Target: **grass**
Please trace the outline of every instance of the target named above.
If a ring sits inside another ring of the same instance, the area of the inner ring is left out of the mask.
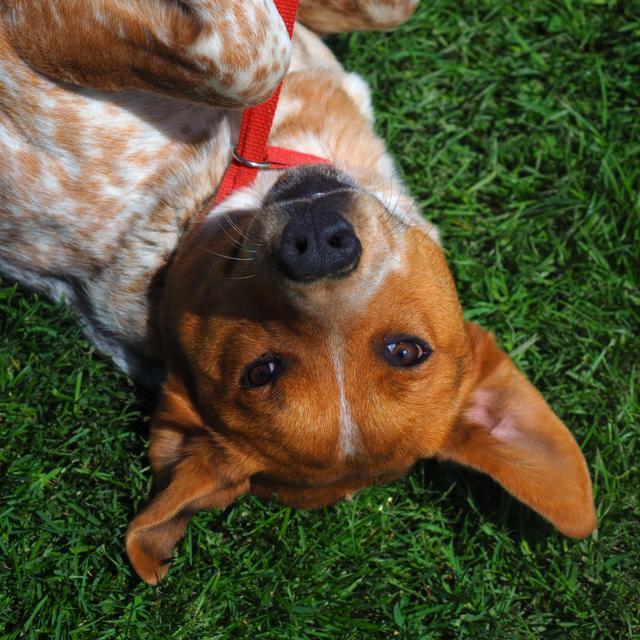
[[[187,639],[242,638],[575,639],[640,637],[639,309],[640,239],[640,6],[637,2],[539,1],[526,3],[433,1],[424,3],[414,20],[394,34],[359,34],[330,41],[347,67],[363,74],[373,86],[379,128],[428,217],[440,226],[467,315],[493,329],[574,432],[589,462],[600,520],[598,536],[579,542],[567,540],[481,475],[428,460],[402,482],[363,491],[351,502],[315,512],[300,512],[245,497],[226,511],[195,516],[167,580],[155,589],[138,582],[128,564],[122,546],[123,529],[148,494],[151,480],[145,456],[147,418],[153,398],[141,398],[125,378],[92,352],[68,311],[2,282],[0,293],[0,638],[182,638]]]

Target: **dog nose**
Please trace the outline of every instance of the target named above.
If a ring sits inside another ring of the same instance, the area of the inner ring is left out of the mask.
[[[329,276],[338,277],[347,274],[357,267],[362,249],[353,227],[350,223],[337,213],[322,211],[326,203],[306,201],[306,210],[294,215],[283,230],[277,252],[278,264],[281,272],[289,279],[299,282],[310,282]]]

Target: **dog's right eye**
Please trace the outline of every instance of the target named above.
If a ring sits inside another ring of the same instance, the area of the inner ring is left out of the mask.
[[[384,347],[383,354],[388,363],[394,367],[405,368],[410,368],[418,365],[425,361],[432,353],[431,347],[424,341],[417,338],[405,337],[386,339]]]
[[[278,356],[271,354],[266,354],[246,367],[241,379],[241,384],[246,388],[252,388],[261,387],[273,382],[282,370],[282,363]]]

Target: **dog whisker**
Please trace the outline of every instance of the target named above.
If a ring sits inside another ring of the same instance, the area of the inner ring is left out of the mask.
[[[232,228],[238,232],[239,238],[234,237],[230,234],[222,223],[220,217],[216,217],[216,221],[223,232],[228,238],[234,242],[235,246],[242,248],[244,244],[255,246],[255,243],[250,242],[245,234],[232,221],[227,214],[224,214],[224,217],[228,223]],[[249,249],[245,249],[251,253],[257,253],[257,251],[253,251]]]
[[[224,277],[221,279],[228,280],[245,280],[257,277],[258,274],[254,273],[242,276],[236,276]]]
[[[207,253],[211,254],[224,259],[238,261],[252,261],[255,259],[252,257],[243,258],[221,254],[210,249],[204,248],[203,250]]]

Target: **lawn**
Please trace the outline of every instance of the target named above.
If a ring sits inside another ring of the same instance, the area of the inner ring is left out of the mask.
[[[123,532],[148,495],[151,477],[145,454],[148,415],[154,403],[88,346],[70,312],[2,281],[0,291],[0,638],[280,639],[361,638],[455,639],[640,638],[640,289],[640,4],[636,2],[462,2],[426,0],[411,23],[392,34],[359,34],[330,40],[342,61],[372,82],[378,125],[426,216],[439,225],[468,317],[492,329],[574,433],[590,465],[600,523],[598,534],[579,543],[564,537],[482,475],[428,460],[401,482],[360,492],[353,501],[315,512],[294,511],[246,497],[227,510],[195,516],[167,579],[156,589],[142,584],[132,572],[123,549]]]

